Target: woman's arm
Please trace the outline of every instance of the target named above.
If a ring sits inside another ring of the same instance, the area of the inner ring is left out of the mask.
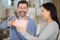
[[[50,25],[48,26],[46,26],[44,30],[43,30],[39,36],[39,38],[37,39],[44,40],[48,40],[51,36],[52,38],[52,34],[53,36],[56,31],[56,26]]]
[[[37,37],[32,35],[27,32],[22,32],[24,33],[19,32],[28,40],[37,40],[39,38]]]

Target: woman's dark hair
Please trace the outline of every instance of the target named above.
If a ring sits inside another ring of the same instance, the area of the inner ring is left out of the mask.
[[[51,12],[51,14],[50,14],[52,19],[58,23],[59,25],[59,22],[57,16],[57,11],[55,5],[52,3],[46,3],[42,5],[45,9]]]

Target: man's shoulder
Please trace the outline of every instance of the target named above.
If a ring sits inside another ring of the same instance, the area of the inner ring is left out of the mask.
[[[34,22],[34,20],[29,17],[28,16],[28,21]]]
[[[8,16],[8,18],[11,18],[15,16],[13,16]]]
[[[28,20],[29,23],[33,25],[34,23],[35,25],[35,21],[29,17]]]
[[[10,20],[15,16],[10,16],[6,18],[8,19],[6,20]]]

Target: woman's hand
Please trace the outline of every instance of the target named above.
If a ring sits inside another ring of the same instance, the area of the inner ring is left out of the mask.
[[[25,32],[27,28],[28,23],[26,22],[28,21],[22,20],[18,20],[16,19],[13,23],[13,24],[16,28],[18,32]]]

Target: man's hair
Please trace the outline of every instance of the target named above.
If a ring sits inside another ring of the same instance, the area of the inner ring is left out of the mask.
[[[28,8],[28,2],[24,0],[20,1],[19,1],[17,5],[17,8],[21,2],[23,5],[25,3],[27,6]]]

